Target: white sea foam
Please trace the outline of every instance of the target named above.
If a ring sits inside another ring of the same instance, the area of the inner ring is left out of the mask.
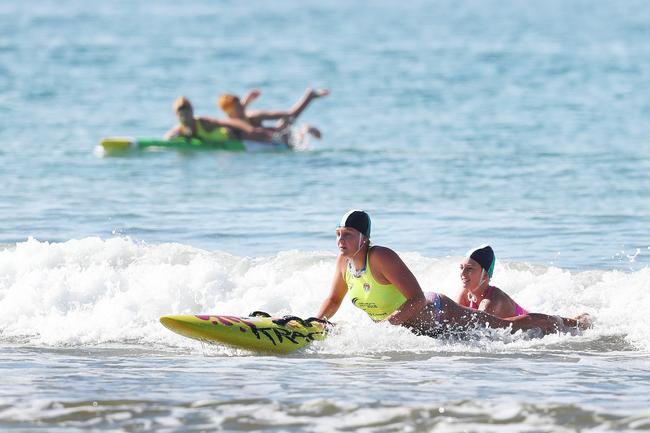
[[[269,257],[240,257],[217,251],[208,251],[181,244],[149,244],[135,242],[128,238],[86,238],[59,243],[49,243],[31,239],[0,251],[0,338],[5,341],[60,346],[118,343],[196,347],[197,343],[172,334],[159,324],[158,316],[169,314],[211,313],[245,315],[254,310],[263,310],[275,315],[295,314],[301,316],[313,316],[329,291],[336,252],[284,251]],[[570,272],[559,268],[518,263],[498,262],[493,283],[503,289],[529,310],[571,316],[585,311],[596,317],[596,327],[578,338],[596,338],[615,334],[641,350],[650,349],[650,337],[646,334],[650,321],[642,306],[650,304],[650,268],[633,272],[603,271]],[[460,346],[410,334],[406,329],[371,322],[348,302],[344,302],[335,319],[340,324],[333,338],[316,344],[308,350],[347,354],[370,354],[391,351],[468,350],[466,343]],[[425,291],[438,291],[454,298],[459,287],[458,257],[432,258],[408,252],[400,254],[418,278]],[[549,344],[577,337],[551,336],[538,340],[511,337],[504,333],[492,342],[473,341],[469,350],[498,350]]]

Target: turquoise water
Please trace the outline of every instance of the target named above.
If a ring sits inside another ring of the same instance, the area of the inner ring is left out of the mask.
[[[350,207],[365,207],[375,216],[376,240],[403,250],[420,251],[435,257],[462,253],[478,242],[492,242],[501,257],[581,268],[629,268],[628,255],[644,266],[648,263],[650,241],[642,235],[649,222],[649,123],[650,48],[646,10],[641,2],[604,3],[595,7],[589,2],[553,2],[533,8],[525,2],[453,2],[361,5],[288,3],[283,5],[192,2],[184,6],[161,2],[153,4],[61,2],[41,1],[2,5],[0,44],[0,106],[3,112],[1,217],[4,222],[0,242],[12,244],[30,236],[51,241],[118,234],[149,242],[174,241],[248,255],[271,254],[283,249],[330,249],[336,218]],[[332,96],[314,102],[303,119],[321,127],[325,138],[301,154],[250,155],[161,153],[121,159],[100,159],[92,151],[102,137],[114,135],[159,136],[175,122],[170,103],[181,93],[192,99],[199,113],[218,115],[214,100],[221,91],[263,90],[258,107],[289,107],[307,86],[332,88]]]
[[[339,1],[225,2],[34,1],[0,3],[0,348],[0,366],[9,385],[0,392],[0,426],[20,432],[42,427],[52,431],[202,431],[207,430],[340,431],[555,431],[648,430],[648,319],[640,306],[649,305],[650,220],[650,10],[643,1],[434,1],[351,3]],[[277,314],[313,315],[328,289],[336,253],[333,230],[341,215],[350,208],[366,208],[373,217],[373,240],[401,253],[425,288],[455,295],[458,258],[473,246],[490,242],[499,257],[494,281],[530,309],[567,315],[588,311],[598,319],[596,328],[582,336],[493,342],[439,343],[370,324],[350,307],[338,313],[349,331],[288,360],[207,348],[168,334],[157,322],[158,315],[199,312],[243,314],[259,308]],[[292,105],[307,87],[332,89],[331,96],[314,101],[299,120],[318,126],[324,135],[299,152],[246,153],[151,151],[117,157],[101,156],[95,147],[106,136],[161,136],[175,121],[170,105],[179,94],[191,99],[198,113],[219,116],[214,100],[221,93],[262,89],[256,108],[283,108]],[[279,376],[286,364],[302,372],[297,380]],[[327,392],[308,374],[326,371]],[[354,389],[383,383],[376,394],[354,393]],[[202,388],[201,372],[213,374]],[[169,393],[164,395],[149,385],[154,382]],[[503,382],[513,391],[498,394]]]

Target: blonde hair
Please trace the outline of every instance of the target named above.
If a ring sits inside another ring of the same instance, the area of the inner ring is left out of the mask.
[[[184,96],[179,96],[174,102],[173,107],[173,111],[177,112],[183,109],[192,109],[192,106],[189,100]]]
[[[219,96],[217,103],[220,108],[227,114],[232,117],[234,109],[234,104],[240,101],[238,97],[232,94],[226,93]]]

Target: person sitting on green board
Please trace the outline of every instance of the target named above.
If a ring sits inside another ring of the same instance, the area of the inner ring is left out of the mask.
[[[386,321],[394,325],[401,325],[416,334],[434,337],[448,336],[479,327],[510,329],[510,332],[536,330],[544,335],[572,330],[561,317],[535,313],[504,319],[486,313],[461,306],[443,294],[431,293],[425,295],[414,275],[394,251],[386,247],[370,245],[370,234],[371,222],[368,214],[361,210],[351,210],[344,215],[335,231],[339,255],[336,262],[336,268],[329,295],[322,304],[316,317],[320,319],[331,319],[338,310],[347,292],[354,306],[363,310],[376,322]],[[578,329],[584,329],[588,326],[578,321],[576,325]]]
[[[165,139],[171,139],[177,137],[195,138],[206,141],[218,142],[232,140],[249,140],[272,143],[274,139],[274,131],[266,128],[255,127],[245,122],[238,119],[218,119],[202,116],[194,116],[193,108],[189,100],[185,97],[181,96],[174,101],[173,108],[178,119],[179,124],[170,129],[165,135]]]
[[[307,107],[313,100],[330,94],[329,89],[321,89],[315,90],[308,88],[300,99],[288,110],[248,110],[248,106],[262,93],[256,89],[251,91],[241,100],[235,95],[229,93],[221,94],[217,101],[217,105],[232,119],[239,119],[245,121],[252,126],[260,127],[264,127],[263,122],[269,120],[276,120],[275,125],[271,128],[277,131],[285,131],[293,122]],[[302,136],[308,133],[319,140],[322,135],[319,129],[307,124],[301,127],[298,134]]]

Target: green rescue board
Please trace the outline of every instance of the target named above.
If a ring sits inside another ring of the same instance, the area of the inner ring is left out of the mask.
[[[284,151],[289,149],[288,144],[283,142],[261,142],[249,140],[245,140],[241,141],[237,140],[205,141],[194,138],[183,138],[181,137],[168,140],[157,138],[112,137],[101,139],[100,146],[106,154],[119,154],[134,150],[144,150],[150,148],[165,148],[181,150],[219,150],[240,152],[241,151],[257,152],[274,151]]]
[[[210,141],[206,141],[193,138],[176,138],[168,140],[157,138],[114,137],[109,137],[101,140],[100,145],[107,153],[150,148],[155,147],[198,150],[203,149],[214,149],[232,151],[242,151],[247,150],[244,142],[236,140]]]
[[[265,313],[255,312],[249,317],[218,315],[192,315],[162,316],[159,321],[168,329],[183,336],[212,344],[223,345],[260,352],[285,354],[303,348],[312,342],[325,339],[331,324],[325,321],[312,318],[304,320],[294,316],[286,316],[282,318],[268,317]]]

